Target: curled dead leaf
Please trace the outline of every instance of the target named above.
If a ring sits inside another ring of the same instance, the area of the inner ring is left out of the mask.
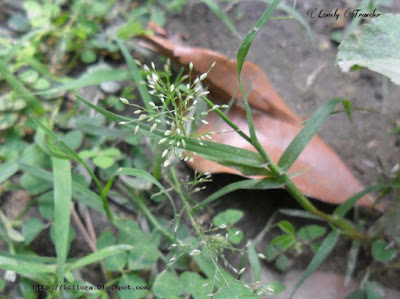
[[[186,46],[179,43],[174,37],[169,37],[159,26],[152,29],[159,35],[147,36],[142,36],[146,46],[180,64],[187,67],[192,62],[198,75],[207,72],[214,60],[217,64],[209,73],[204,82],[210,91],[210,98],[217,103],[228,103],[233,97],[236,101],[228,113],[228,117],[245,133],[249,131],[244,107],[243,98],[240,92],[237,77],[237,62],[211,50]],[[258,138],[275,163],[277,163],[282,154],[293,139],[302,129],[301,120],[283,101],[259,66],[251,62],[246,61],[241,74],[250,105],[253,109],[253,118]],[[319,136],[314,136],[287,173],[294,174],[293,181],[301,192],[310,197],[332,204],[340,204],[356,193],[362,191],[363,187],[336,153]],[[235,169],[207,160],[197,154],[189,165],[197,171],[213,173],[230,173],[244,175]],[[215,134],[212,138],[216,142],[254,151],[253,147],[235,132],[220,134]],[[207,117],[208,124],[204,124],[198,129],[198,133],[213,131],[232,130],[229,126],[220,120],[216,113],[212,112]],[[363,206],[372,206],[372,200],[370,196],[365,196],[357,202]]]

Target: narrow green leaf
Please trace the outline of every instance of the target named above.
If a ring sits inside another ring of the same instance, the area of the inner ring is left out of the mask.
[[[16,173],[19,169],[19,165],[18,165],[17,161],[11,160],[0,165],[0,184]]]
[[[122,81],[129,80],[130,76],[128,71],[124,68],[120,68],[116,69],[107,67],[108,68],[100,68],[89,73],[84,74],[78,78],[58,86],[38,93],[36,94],[47,95],[57,93],[64,91],[74,90],[80,88],[90,86],[98,85],[104,82],[114,81]]]
[[[244,180],[237,182],[232,183],[222,188],[210,195],[199,204],[198,207],[202,207],[206,206],[211,202],[227,194],[240,189],[258,190],[273,189],[277,189],[282,187],[283,183],[276,179],[267,178],[263,179],[254,179]]]
[[[72,182],[73,198],[91,207],[97,211],[104,214],[104,210],[101,204],[101,198],[95,193],[90,190],[85,186],[81,184],[76,182]],[[53,183],[54,178],[52,173],[43,169],[29,165],[24,163],[20,163],[19,165],[22,170],[29,174],[33,176],[41,179],[47,182]]]
[[[329,254],[334,247],[337,242],[339,238],[339,233],[333,229],[324,240],[316,253],[305,271],[300,279],[297,283],[295,287],[290,296],[290,299],[293,298],[294,295],[298,289],[306,279],[310,276],[312,272],[314,272],[325,259]]]
[[[306,123],[302,130],[296,136],[286,149],[282,155],[278,163],[278,167],[285,171],[289,170],[292,165],[296,160],[318,130],[323,123],[333,110],[336,105],[343,100],[336,98],[324,103]]]
[[[265,24],[278,4],[279,4],[280,0],[275,0],[268,8],[259,19],[251,30],[245,38],[240,47],[237,53],[237,69],[239,85],[245,103],[246,113],[249,129],[251,141],[254,143],[259,143],[257,139],[256,133],[254,128],[254,124],[249,103],[247,97],[241,78],[241,72],[249,50],[252,43],[255,38],[258,34],[261,29]]]
[[[84,267],[87,265],[98,262],[107,257],[120,253],[124,251],[128,251],[133,249],[133,246],[129,245],[122,244],[118,245],[114,245],[103,248],[93,253],[81,258],[77,261],[71,264],[68,264],[65,269],[67,271],[72,271],[76,269]]]
[[[238,72],[239,76],[240,75],[242,68],[247,56],[248,52],[253,41],[258,34],[261,29],[270,18],[270,17],[272,13],[280,2],[280,0],[274,0],[270,6],[268,8],[258,20],[255,25],[248,34],[245,38],[241,45],[237,54]]]
[[[373,191],[378,190],[388,186],[382,185],[375,185],[377,186],[372,186],[365,189],[359,192],[351,197],[341,204],[334,210],[333,214],[338,216],[340,217],[344,217],[350,210],[358,201],[359,200],[367,194]]]
[[[209,160],[217,162],[221,164],[228,163],[237,165],[241,165],[245,168],[247,166],[258,168],[261,170],[265,168],[264,163],[260,155],[254,152],[214,142],[202,141],[203,145],[199,143],[198,140],[190,138],[185,138],[186,145],[185,149],[200,155]],[[119,122],[120,121],[127,121],[132,122],[132,125],[127,125],[132,127],[132,134],[136,126],[139,125],[139,129],[138,132],[143,135],[155,139],[160,139],[165,137],[163,132],[156,129],[152,132],[150,132],[150,126],[131,119],[114,114],[85,100],[78,96],[78,99],[85,103],[85,104],[99,112],[111,120]]]
[[[248,247],[248,258],[250,263],[250,267],[253,273],[254,277],[254,281],[260,281],[261,271],[261,266],[259,258],[253,243],[249,243],[251,244]]]
[[[357,262],[357,258],[360,248],[361,244],[359,240],[353,240],[351,246],[348,259],[346,270],[345,278],[345,282],[344,283],[346,287],[348,286],[352,279],[353,273]]]
[[[230,18],[229,17],[218,4],[215,0],[202,0],[203,3],[207,5],[207,6],[215,15],[221,19],[221,20],[225,25],[236,37],[240,37],[240,36]]]
[[[29,273],[39,274],[40,273],[55,273],[56,269],[56,265],[48,265],[41,263],[32,262],[20,260],[10,256],[3,256],[2,252],[0,252],[0,268],[6,270],[14,271],[18,273],[24,274]]]
[[[52,158],[54,178],[54,196],[55,218],[54,224],[55,228],[55,241],[57,257],[57,271],[58,283],[64,283],[64,276],[65,262],[67,257],[69,245],[68,244],[68,239],[70,223],[70,212],[72,197],[72,183],[70,162],[67,160]]]
[[[30,118],[44,131],[46,135],[48,135],[55,144],[71,159],[73,159],[77,161],[84,166],[93,179],[94,183],[95,182],[99,192],[101,192],[103,188],[102,187],[100,182],[89,166],[88,166],[82,158],[80,158],[78,154],[72,149],[58,136],[54,133],[46,126],[39,121],[36,117],[32,116]],[[107,210],[106,208],[106,212],[109,214]]]
[[[162,184],[149,173],[141,169],[133,168],[121,168],[117,170],[117,172],[113,175],[115,176],[123,174],[137,177],[145,179],[151,182],[155,185],[172,201],[173,201],[172,197]]]
[[[151,101],[151,97],[146,87],[140,82],[144,80],[140,72],[128,50],[122,41],[117,38],[115,40],[120,48],[123,55],[128,66],[130,73],[131,76],[135,82],[141,97],[145,105],[145,106],[148,111],[153,112],[154,108],[149,104]]]

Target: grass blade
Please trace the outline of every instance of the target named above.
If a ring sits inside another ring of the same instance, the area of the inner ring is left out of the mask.
[[[207,5],[207,6],[225,25],[236,37],[240,38],[240,36],[230,18],[214,0],[202,0],[203,3]]]
[[[8,161],[1,165],[0,166],[0,184],[16,173],[19,169],[19,166],[17,162],[15,161]]]
[[[141,169],[131,168],[121,168],[117,170],[117,171],[114,175],[114,176],[122,174],[139,177],[140,178],[145,179],[151,182],[155,185],[161,190],[163,194],[165,194],[172,203],[173,203],[173,199],[169,193],[160,182],[156,179],[149,173]]]
[[[301,278],[297,283],[294,289],[291,294],[289,299],[293,298],[293,297],[295,293],[305,280],[310,276],[312,272],[316,270],[329,254],[334,247],[337,242],[339,237],[339,233],[337,231],[333,230],[327,236],[324,240],[316,253],[307,268],[304,272]]]
[[[98,85],[104,82],[113,81],[122,81],[129,80],[130,76],[128,71],[124,68],[116,68],[118,69],[110,68],[103,68],[84,74],[78,78],[53,88],[37,93],[37,94],[46,95],[57,93],[64,91],[73,90],[84,87]]]
[[[114,245],[103,248],[93,253],[81,258],[77,261],[73,263],[66,266],[66,270],[71,271],[76,269],[81,268],[87,265],[98,262],[107,257],[120,253],[124,251],[128,251],[133,249],[133,246],[124,244],[119,244],[121,245]]]
[[[54,214],[55,238],[55,244],[57,256],[57,279],[58,283],[64,283],[64,278],[65,262],[67,257],[69,229],[70,227],[70,211],[72,199],[72,190],[71,169],[69,160],[53,158],[52,159],[54,178],[54,205],[55,209]]]
[[[254,281],[260,281],[261,271],[261,266],[260,261],[253,243],[250,243],[249,247],[248,245],[248,259],[250,264],[250,268],[252,269]]]
[[[240,189],[258,190],[273,189],[281,188],[284,183],[276,179],[268,178],[263,179],[250,179],[232,183],[226,186],[215,192],[202,201],[197,207],[202,207],[207,206],[211,202],[227,194]]]
[[[38,98],[21,83],[9,70],[6,63],[4,63],[1,59],[0,62],[0,72],[3,76],[6,81],[16,92],[18,96],[19,96],[26,101],[28,105],[32,107],[35,112],[36,113],[40,114],[44,112],[44,111]]]
[[[279,166],[283,172],[289,170],[292,165],[296,160],[309,142],[316,133],[319,128],[324,122],[331,113],[337,104],[343,100],[336,98],[324,103],[306,123],[302,130],[299,132],[286,149],[282,155],[278,163],[278,168]]]
[[[152,113],[154,113],[154,108],[149,104],[151,101],[151,97],[147,89],[141,82],[143,78],[140,72],[128,50],[121,40],[120,40],[116,38],[115,40],[120,48],[123,55],[128,66],[130,73],[131,76],[135,82],[142,99],[146,108],[146,109]]]
[[[244,168],[247,167],[252,167],[257,168],[261,171],[265,170],[264,162],[259,154],[254,152],[214,142],[202,141],[203,145],[199,143],[198,140],[190,138],[185,138],[186,146],[184,149],[198,154],[209,160],[217,162],[221,164],[226,164],[240,166]],[[138,132],[143,135],[155,139],[160,139],[165,137],[163,132],[157,129],[150,133],[150,126],[128,118],[114,114],[104,109],[93,104],[78,96],[78,99],[85,103],[85,104],[99,112],[111,120],[118,122],[121,121],[127,121],[131,122],[132,131],[133,135],[134,128],[139,124],[139,128]]]
[[[30,118],[44,131],[46,135],[50,137],[51,139],[59,148],[61,150],[68,156],[72,159],[76,160],[77,161],[84,166],[93,179],[97,187],[99,192],[101,193],[103,189],[100,182],[96,176],[91,169],[82,158],[80,158],[78,154],[72,149],[58,136],[53,132],[48,127],[43,124],[35,117],[31,116]]]
[[[72,184],[72,194],[74,199],[87,205],[99,212],[104,214],[104,210],[101,204],[101,198],[95,193],[90,190],[85,186],[73,181]],[[23,163],[19,163],[20,168],[28,174],[41,179],[48,182],[53,182],[54,178],[52,173],[43,169],[31,166],[31,165]]]
[[[255,143],[259,143],[256,134],[253,120],[250,107],[244,87],[240,75],[250,47],[253,41],[258,34],[260,30],[265,24],[270,17],[272,13],[277,6],[281,0],[274,0],[274,1],[263,14],[256,23],[256,24],[248,34],[245,38],[240,47],[237,53],[237,65],[238,79],[241,92],[245,103],[246,111],[246,115],[248,122],[249,129],[251,141]]]
[[[23,274],[28,273],[32,273],[36,274],[41,273],[55,273],[56,269],[56,265],[47,265],[43,263],[40,263],[25,261],[13,257],[7,256],[3,256],[3,255],[0,251],[0,268],[3,269]]]

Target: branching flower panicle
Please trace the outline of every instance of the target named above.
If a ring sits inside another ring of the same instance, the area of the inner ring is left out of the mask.
[[[133,112],[140,117],[136,120],[151,125],[150,132],[156,129],[164,130],[164,137],[159,140],[159,144],[165,144],[166,146],[162,153],[162,158],[164,158],[164,167],[169,166],[176,157],[182,160],[193,160],[193,155],[185,150],[186,144],[185,138],[192,138],[197,139],[200,145],[205,145],[201,140],[211,139],[214,132],[210,132],[198,134],[194,134],[194,127],[196,123],[203,124],[209,123],[204,119],[208,113],[218,108],[227,108],[227,105],[208,107],[199,112],[201,97],[208,95],[209,91],[204,90],[202,83],[216,63],[214,62],[206,73],[202,74],[192,81],[193,64],[189,63],[189,74],[183,75],[179,74],[173,81],[171,69],[170,60],[168,59],[162,70],[157,70],[154,63],[151,63],[151,67],[143,65],[142,70],[143,70],[149,92],[155,100],[148,103],[149,109],[144,108],[134,104],[130,104],[127,99],[121,98],[121,102],[139,108]],[[130,122],[120,122],[120,124],[126,124]],[[138,125],[135,129],[136,133],[139,128]]]

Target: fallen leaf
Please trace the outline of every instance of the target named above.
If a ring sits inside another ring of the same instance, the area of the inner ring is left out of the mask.
[[[207,72],[214,60],[216,63],[204,82],[210,92],[210,98],[217,103],[227,103],[233,98],[237,99],[227,115],[242,131],[248,134],[248,127],[243,99],[238,86],[237,73],[237,62],[211,50],[186,46],[181,44],[175,37],[170,37],[161,28],[153,27],[153,31],[159,34],[151,36],[147,35],[141,37],[145,40],[147,47],[159,53],[167,56],[175,62],[187,67],[191,61],[194,66],[193,70],[200,74]],[[243,68],[242,77],[249,103],[252,108],[253,118],[258,138],[275,163],[277,163],[283,152],[293,139],[302,129],[301,120],[283,101],[273,87],[260,67],[253,63],[246,61]],[[301,192],[310,197],[332,204],[340,204],[356,193],[364,189],[337,154],[318,136],[314,136],[310,142],[289,170],[289,174],[295,174],[293,181]],[[239,171],[205,159],[195,154],[194,161],[188,164],[197,171],[215,173],[230,173],[242,175]],[[235,132],[216,134],[211,138],[216,142],[249,150],[256,151],[252,146]],[[221,121],[217,113],[213,112],[207,116],[208,125],[203,125],[198,129],[198,133],[213,131],[232,130],[227,124]],[[357,202],[363,206],[372,206],[371,196],[365,196]]]

